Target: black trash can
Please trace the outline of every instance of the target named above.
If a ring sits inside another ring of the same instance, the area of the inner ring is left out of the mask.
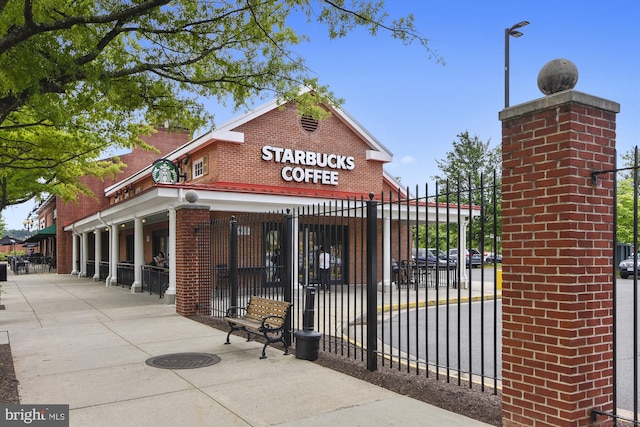
[[[0,263],[0,282],[5,281],[7,281],[7,265],[6,263],[2,263],[1,265]]]
[[[295,332],[296,342],[296,358],[305,360],[314,361],[318,359],[319,345],[319,341],[321,337],[321,334],[312,330],[300,330]]]
[[[296,331],[294,335],[295,335],[296,358],[312,361],[318,359],[319,342],[321,334],[313,330],[315,298],[315,287],[309,287],[306,289],[305,302],[305,308],[303,316],[303,330]]]

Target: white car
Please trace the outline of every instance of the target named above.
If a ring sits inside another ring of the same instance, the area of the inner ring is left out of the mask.
[[[466,250],[466,264],[467,268],[471,263],[471,267],[474,268],[480,267],[482,263],[482,256],[478,250],[474,249]],[[458,258],[458,249],[450,249],[448,253],[448,258],[453,261],[457,262]]]
[[[498,253],[494,255],[494,253],[492,252],[485,252],[484,257],[484,261],[489,264],[497,262],[498,263],[502,263],[502,254]]]

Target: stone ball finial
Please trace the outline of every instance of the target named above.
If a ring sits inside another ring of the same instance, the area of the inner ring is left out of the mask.
[[[192,203],[198,202],[197,201],[199,197],[196,191],[192,190],[190,190],[186,192],[184,196],[187,201],[187,202]]]
[[[542,93],[548,95],[566,90],[573,89],[577,83],[578,79],[578,70],[574,63],[566,59],[560,59],[553,60],[544,65],[538,75],[537,82],[538,86]]]

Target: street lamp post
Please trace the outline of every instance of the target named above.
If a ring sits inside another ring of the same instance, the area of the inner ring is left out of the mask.
[[[37,220],[33,218],[28,218],[22,221],[24,226],[30,234],[30,230],[32,226],[35,226]]]
[[[505,29],[505,65],[504,69],[505,75],[505,108],[509,107],[509,37],[512,36],[516,38],[520,37],[524,34],[516,29],[521,28],[529,24],[529,21],[522,21],[510,27]]]

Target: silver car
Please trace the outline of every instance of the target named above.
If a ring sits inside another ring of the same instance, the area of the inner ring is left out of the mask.
[[[467,268],[470,264],[472,268],[476,268],[481,266],[482,262],[482,256],[478,250],[474,249],[469,249],[471,250],[466,250],[466,264]],[[448,252],[448,258],[453,261],[457,262],[458,258],[458,249],[450,249]]]
[[[638,271],[640,268],[640,253],[636,256],[633,255],[628,258],[620,263],[618,267],[620,274],[621,278],[625,279],[634,274],[634,257],[635,259],[635,271]]]

